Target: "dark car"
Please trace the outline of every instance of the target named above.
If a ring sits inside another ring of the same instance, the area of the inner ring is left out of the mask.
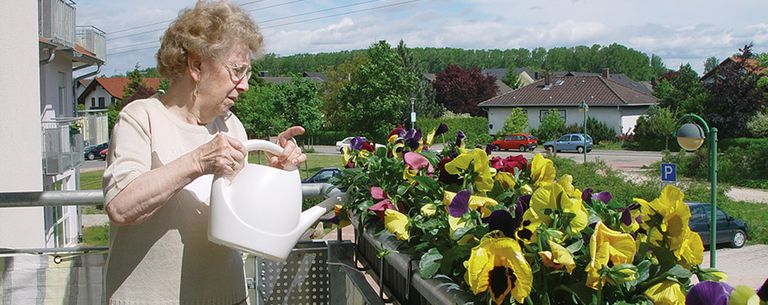
[[[320,169],[314,174],[308,178],[302,181],[302,183],[325,183],[331,178],[340,174],[341,170],[335,167],[326,167]]]
[[[500,149],[508,150],[513,149],[518,150],[522,152],[529,151],[527,150],[533,151],[537,147],[538,143],[537,138],[529,134],[519,133],[505,136],[498,140],[496,140],[491,143],[494,150],[502,150]]]
[[[728,215],[717,207],[716,214],[716,224],[717,234],[716,241],[718,244],[727,243],[734,248],[742,248],[746,243],[748,235],[748,228],[745,222]],[[691,216],[689,223],[691,230],[697,232],[701,237],[704,245],[709,245],[711,240],[710,218],[711,212],[711,205],[708,203],[687,203],[691,212]]]
[[[100,156],[100,152],[105,149],[110,145],[106,142],[96,145],[89,145],[84,148],[84,158],[87,160],[93,160]]]

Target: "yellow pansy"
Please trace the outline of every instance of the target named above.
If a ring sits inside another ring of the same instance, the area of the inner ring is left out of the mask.
[[[588,274],[587,281],[587,286],[593,289],[597,289],[601,285],[600,271],[605,267],[628,263],[632,263],[636,250],[636,245],[634,239],[630,234],[622,233],[610,229],[601,222],[598,222],[594,232],[590,239],[589,247],[591,260],[585,269]]]
[[[567,224],[571,234],[577,234],[587,226],[588,222],[588,212],[582,202],[582,198],[572,198],[568,196],[562,186],[556,182],[539,188],[532,195],[530,203],[530,208],[524,215],[523,219],[527,219],[531,220],[534,211],[539,220],[549,226],[552,222],[553,215],[558,214],[563,218],[567,217],[565,213],[574,215]]]
[[[582,195],[582,192],[578,189],[573,186],[573,178],[571,175],[565,174],[558,179],[557,182],[563,189],[566,194],[571,198],[574,198],[581,199]]]
[[[570,275],[576,266],[575,262],[571,253],[564,247],[559,244],[552,241],[548,240],[550,251],[542,251],[538,253],[541,258],[543,263],[548,267],[558,270],[561,270],[564,266]]]
[[[420,209],[420,211],[421,215],[425,217],[429,217],[433,216],[436,212],[436,205],[432,203],[430,203],[423,205]]]
[[[531,185],[525,184],[520,187],[520,191],[521,195],[531,195],[533,192]]]
[[[476,210],[479,208],[483,218],[489,217],[492,211],[488,207],[494,206],[498,204],[498,202],[492,198],[481,196],[470,196],[469,203],[469,210]],[[456,195],[456,193],[448,191],[444,191],[444,195],[443,202],[447,208],[448,206]]]
[[[536,154],[533,159],[531,163],[531,178],[534,183],[534,186],[543,186],[548,185],[553,183],[555,178],[556,173],[553,162],[550,160],[545,158],[540,154]]]
[[[686,229],[684,238],[685,242],[674,252],[681,265],[689,269],[694,265],[700,265],[703,261],[703,243],[699,234],[688,229]]]
[[[506,172],[497,172],[494,177],[496,181],[498,181],[502,187],[506,190],[508,190],[512,189],[516,185],[516,181],[514,175],[510,173]]]
[[[739,285],[734,287],[734,289],[730,297],[729,305],[760,305],[760,299],[753,288],[743,285]]]
[[[391,209],[385,210],[384,225],[388,231],[396,236],[398,240],[407,240],[410,238],[409,231],[410,222],[407,216],[395,210]]]
[[[468,170],[471,164],[474,171],[477,175],[474,181],[477,190],[484,193],[490,191],[493,186],[493,180],[490,169],[487,153],[482,149],[476,148],[467,153],[462,153],[451,161],[445,164],[445,170],[450,174],[455,175],[459,175],[463,172]]]
[[[647,289],[644,293],[654,305],[684,305],[686,297],[679,283],[675,282],[676,281],[665,280]]]
[[[533,279],[531,268],[524,256],[518,242],[513,239],[505,237],[498,231],[493,231],[482,238],[479,245],[473,248],[469,259],[463,263],[466,268],[465,279],[473,293],[477,294],[487,291],[491,293],[491,298],[495,304],[502,304],[508,299],[510,294],[519,303],[523,303],[524,299],[531,293]]]
[[[686,230],[690,230],[688,226],[690,215],[690,210],[687,204],[683,201],[684,195],[679,189],[671,185],[666,185],[662,191],[661,196],[650,202],[637,198],[633,199],[641,205],[642,223],[641,225],[644,230],[649,233],[649,241],[654,245],[667,247],[676,252],[685,241],[686,234]],[[669,244],[665,245],[660,244],[666,239]]]

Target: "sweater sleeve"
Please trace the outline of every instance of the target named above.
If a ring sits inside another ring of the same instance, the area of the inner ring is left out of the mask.
[[[145,109],[141,107],[129,107],[135,105],[129,105],[121,111],[113,129],[112,137],[108,153],[108,166],[104,172],[102,184],[106,205],[119,193],[135,179],[143,173],[147,172],[151,169],[152,153],[149,116]]]

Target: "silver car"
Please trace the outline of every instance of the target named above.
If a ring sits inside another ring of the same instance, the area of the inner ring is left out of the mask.
[[[566,134],[562,136],[555,141],[548,141],[543,144],[545,150],[552,152],[553,151],[561,152],[559,151],[575,151],[579,153],[583,153],[585,148],[584,141],[584,135],[579,133],[573,133],[571,134]],[[591,136],[587,135],[586,146],[586,151],[589,152],[593,149],[593,140]]]

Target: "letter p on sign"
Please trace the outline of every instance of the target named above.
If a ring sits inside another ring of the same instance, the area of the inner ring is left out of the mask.
[[[672,163],[662,163],[661,166],[661,180],[663,181],[672,182],[676,181],[676,165]]]

